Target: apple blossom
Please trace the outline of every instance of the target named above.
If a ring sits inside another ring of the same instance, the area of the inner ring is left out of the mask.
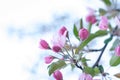
[[[86,17],[86,21],[92,24],[93,24],[97,21],[96,17],[94,13],[95,13],[95,10],[91,9],[93,8],[88,7],[87,10],[88,8],[88,13]]]
[[[79,80],[93,80],[92,76],[90,74],[82,73],[79,78]]]
[[[52,62],[54,58],[53,56],[47,56],[43,59],[45,59],[45,63],[48,64]]]
[[[88,14],[86,18],[86,21],[92,24],[94,24],[97,20],[94,14]]]
[[[81,40],[84,40],[88,38],[89,34],[88,30],[84,28],[83,28],[79,30],[79,36]]]
[[[62,73],[58,70],[57,70],[53,73],[53,77],[57,80],[63,80],[63,78]]]
[[[100,22],[99,21],[99,26],[100,30],[107,30],[108,28],[108,21],[107,17],[103,16],[102,15]]]
[[[54,47],[54,44],[56,47],[56,45],[60,47],[61,48],[63,48],[66,42],[66,37],[67,31],[65,31],[63,35],[56,34],[53,38],[52,42]]]
[[[50,48],[47,42],[46,41],[41,39],[39,43],[39,47],[42,49],[49,49]]]
[[[58,31],[59,35],[64,35],[65,31],[67,31],[67,29],[64,25],[61,29],[60,27],[59,33]]]
[[[61,48],[59,46],[55,45],[52,47],[52,50],[55,52],[60,52],[61,50]]]

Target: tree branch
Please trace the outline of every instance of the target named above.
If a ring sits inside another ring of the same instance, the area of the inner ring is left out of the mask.
[[[105,40],[105,43],[104,47],[103,47],[101,52],[97,60],[93,66],[93,68],[96,66],[98,66],[98,64],[104,52],[104,51],[106,48],[108,44],[112,39],[114,34],[118,27],[117,25],[112,32],[112,33],[109,38]]]

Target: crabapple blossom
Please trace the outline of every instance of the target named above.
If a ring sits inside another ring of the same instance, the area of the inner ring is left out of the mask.
[[[116,56],[120,56],[120,45],[116,47],[115,50],[115,54]]]
[[[94,24],[97,20],[93,12],[89,12],[89,13],[86,17],[86,21],[92,24]]]
[[[84,40],[88,38],[89,34],[88,30],[84,28],[83,28],[79,30],[79,36],[81,40]]]
[[[55,52],[60,52],[61,50],[61,48],[59,46],[55,45],[52,47],[52,50]]]
[[[54,46],[55,45],[56,47],[56,45],[60,47],[61,48],[63,48],[66,42],[66,37],[67,31],[65,31],[63,35],[56,34],[53,38],[52,42]]]
[[[67,29],[64,25],[62,28],[60,28],[59,32],[58,32],[61,37],[62,34],[63,36],[66,30],[67,32]]]
[[[108,21],[107,17],[103,16],[102,15],[99,25],[100,30],[107,30],[108,28]]]
[[[79,80],[93,80],[92,76],[90,74],[82,73],[79,78]]]
[[[48,64],[52,62],[54,58],[53,56],[47,56],[43,59],[45,59],[45,63]]]
[[[58,70],[57,70],[53,73],[53,77],[57,80],[63,80],[63,78],[62,73]]]
[[[86,21],[92,24],[94,24],[97,20],[94,14],[88,14],[86,17]]]
[[[87,8],[89,13],[88,13],[86,17],[86,21],[92,24],[93,24],[97,21],[96,17],[94,13],[95,13],[95,9],[94,11],[93,9],[88,7],[89,8]]]
[[[39,47],[42,49],[49,49],[50,48],[47,42],[46,41],[41,39],[39,43]]]

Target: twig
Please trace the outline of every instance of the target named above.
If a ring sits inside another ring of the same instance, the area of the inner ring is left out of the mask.
[[[98,64],[102,56],[104,51],[108,44],[105,44],[101,52],[101,53],[96,62],[93,66],[93,68],[96,66],[98,66]]]
[[[109,38],[105,41],[105,43],[104,47],[103,47],[101,52],[100,55],[97,60],[93,66],[93,68],[96,66],[98,66],[98,64],[104,52],[104,51],[106,48],[108,44],[112,39],[113,38],[113,34],[114,34],[118,27],[117,25],[112,32],[112,33]]]
[[[76,61],[75,64],[77,67],[78,69],[79,67],[82,71],[84,69],[79,65],[78,64]]]

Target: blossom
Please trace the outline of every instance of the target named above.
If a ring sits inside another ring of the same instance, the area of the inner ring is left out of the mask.
[[[53,41],[52,39],[53,47],[53,49],[52,47],[53,51],[58,52],[61,48],[63,48],[66,42],[66,39],[67,31],[65,31],[64,34],[59,35],[59,33],[53,36]],[[58,51],[56,51],[56,50],[57,50]]]
[[[52,47],[52,50],[55,52],[60,52],[61,50],[61,48],[59,46],[55,45]]]
[[[79,80],[93,80],[92,76],[90,74],[82,73],[79,78]]]
[[[103,16],[102,15],[99,25],[100,30],[107,30],[108,28],[108,21],[107,17]]]
[[[97,20],[94,14],[88,14],[86,17],[86,21],[92,24],[94,24]]]
[[[57,80],[63,80],[63,78],[62,73],[58,70],[57,70],[53,73],[53,77]]]
[[[89,13],[88,14],[86,17],[86,21],[92,24],[94,24],[97,20],[95,14],[94,15],[95,11],[91,8],[87,8]]]
[[[39,47],[42,49],[49,49],[50,48],[47,42],[46,41],[41,39],[39,43]]]
[[[84,28],[83,28],[79,30],[79,36],[81,40],[84,40],[88,38],[89,34],[88,30]]]
[[[115,54],[116,56],[120,56],[120,45],[116,47],[115,50]]]
[[[44,59],[46,64],[48,64],[52,62],[54,58],[53,56],[46,56]]]
[[[66,30],[67,32],[67,29],[64,25],[62,28],[61,27],[58,33],[61,37],[62,34],[63,36]]]

